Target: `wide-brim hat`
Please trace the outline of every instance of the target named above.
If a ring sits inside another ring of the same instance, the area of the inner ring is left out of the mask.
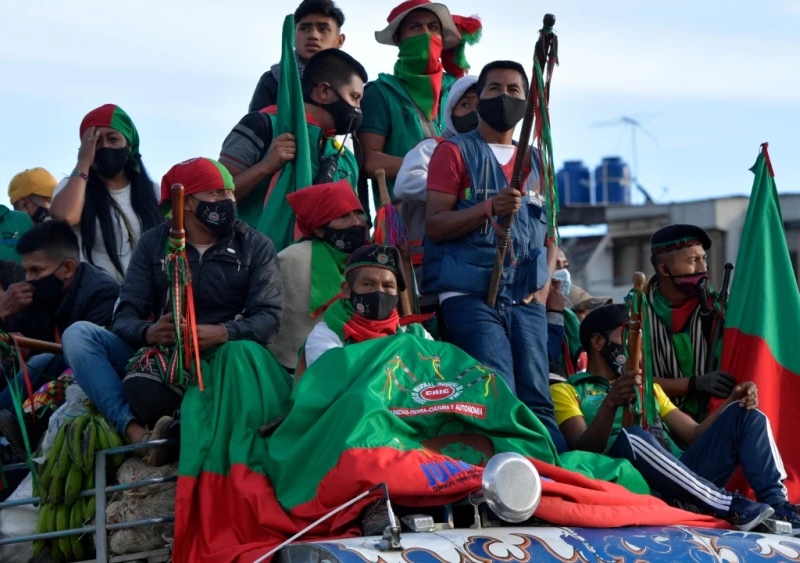
[[[393,37],[397,32],[402,21],[408,14],[417,9],[425,9],[434,13],[440,21],[442,28],[443,49],[451,49],[457,46],[462,38],[449,10],[446,5],[425,0],[407,0],[393,9],[387,19],[389,25],[382,30],[375,32],[375,37],[378,43],[391,46],[396,46]]]
[[[583,289],[573,284],[570,289],[568,299],[572,304],[570,308],[574,311],[590,311],[598,307],[605,305],[612,304],[613,300],[611,297],[596,297],[591,295]]]

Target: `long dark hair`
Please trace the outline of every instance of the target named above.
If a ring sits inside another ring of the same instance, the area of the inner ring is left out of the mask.
[[[114,267],[123,277],[125,273],[117,254],[119,247],[115,230],[114,215],[119,215],[113,199],[103,181],[93,168],[90,168],[87,183],[84,206],[81,215],[81,238],[82,250],[88,262],[93,264],[92,251],[96,238],[96,220],[99,220],[105,248]],[[133,157],[138,165],[138,172],[134,167],[133,161],[129,160],[124,169],[131,186],[131,204],[141,226],[141,233],[165,222],[165,218],[159,211],[153,183],[142,162],[140,155]]]

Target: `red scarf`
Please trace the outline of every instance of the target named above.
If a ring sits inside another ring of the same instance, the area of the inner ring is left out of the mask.
[[[393,310],[390,316],[383,320],[371,320],[359,314],[354,314],[349,321],[343,325],[344,340],[358,343],[396,334],[400,323],[400,318],[397,310]]]

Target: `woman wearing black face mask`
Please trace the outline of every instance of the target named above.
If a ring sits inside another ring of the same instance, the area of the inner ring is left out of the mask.
[[[81,144],[75,169],[70,176],[56,186],[50,210],[53,219],[65,221],[73,227],[79,236],[83,260],[99,267],[121,282],[139,236],[146,230],[164,222],[163,215],[159,212],[157,201],[158,188],[147,173],[141,159],[138,133],[129,116],[118,106],[109,104],[99,107],[86,115],[80,126]]]
[[[408,232],[409,240],[412,241],[411,253],[416,279],[420,284],[423,278],[423,242],[425,231],[425,205],[427,196],[426,188],[430,161],[435,148],[443,141],[456,135],[470,132],[477,128],[479,120],[477,112],[478,97],[476,87],[478,76],[468,75],[460,78],[451,87],[445,110],[445,118],[446,128],[441,138],[427,138],[418,143],[404,158],[394,184],[394,194],[403,204],[403,216]],[[438,309],[438,296],[434,294],[424,293],[419,301],[422,312],[426,313]]]

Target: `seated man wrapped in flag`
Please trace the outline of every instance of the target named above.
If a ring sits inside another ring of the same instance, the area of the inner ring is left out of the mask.
[[[176,530],[173,559],[177,563],[215,563],[227,561],[254,561],[327,514],[332,516],[313,527],[301,540],[327,539],[383,532],[389,512],[378,493],[354,498],[385,482],[394,508],[436,515],[440,506],[461,501],[480,488],[484,465],[495,453],[516,452],[529,458],[542,476],[543,497],[533,516],[554,525],[595,527],[674,524],[722,527],[726,523],[673,508],[651,496],[642,476],[628,462],[582,451],[558,455],[546,427],[515,397],[498,373],[454,346],[398,331],[394,295],[402,279],[394,250],[363,247],[355,252],[347,276],[356,287],[366,279],[373,289],[350,291],[350,298],[336,302],[347,314],[336,315],[337,332],[330,328],[332,345],[312,362],[289,394],[267,370],[253,374],[250,385],[261,392],[242,393],[238,379],[215,371],[205,379],[213,394],[189,387],[182,405],[181,452],[176,510]],[[359,317],[357,311],[389,317],[389,322]],[[255,432],[262,423],[275,421],[272,434]],[[326,313],[326,326],[334,323],[332,307]],[[352,499],[356,501],[335,514],[330,513]]]
[[[297,225],[304,239],[278,252],[278,258],[282,274],[283,299],[284,303],[281,322],[281,329],[268,347],[284,367],[293,372],[297,365],[299,352],[312,329],[320,321],[328,307],[341,296],[345,263],[353,252],[367,243],[366,217],[360,202],[347,180],[316,185],[288,194],[286,198],[295,213]]]
[[[202,387],[202,375],[223,371],[246,387],[249,374],[262,369],[287,377],[265,346],[278,331],[282,305],[280,271],[271,240],[237,220],[232,178],[224,167],[211,159],[197,158],[173,166],[162,180],[162,203],[171,201],[171,187],[182,184],[186,198],[181,210],[185,212],[185,249],[173,249],[170,226],[164,225],[144,233],[132,256],[110,331],[87,322],[74,323],[63,335],[64,355],[82,389],[117,430],[135,444],[150,439],[153,424],[176,408],[188,378],[180,368],[184,352],[193,360],[202,352],[202,365],[192,360],[192,375]],[[175,305],[182,290],[186,295],[183,319],[174,318]],[[177,254],[184,256],[188,270],[173,272],[171,259]],[[142,376],[122,379],[138,348],[144,351],[137,355],[139,365],[129,367]]]
[[[656,272],[646,289],[650,309],[651,331],[642,338],[649,338],[652,364],[656,381],[677,406],[697,421],[701,421],[708,415],[710,397],[725,399],[731,394],[736,382],[732,375],[714,368],[720,350],[710,350],[713,326],[720,319],[717,294],[713,292],[700,293],[708,284],[706,252],[711,246],[711,239],[705,230],[694,225],[672,224],[659,229],[651,237],[651,260]]]
[[[344,272],[345,280],[342,284],[342,298],[333,303],[325,313],[323,322],[316,325],[309,335],[304,348],[302,361],[305,368],[309,366],[329,349],[341,347],[346,344],[363,342],[377,338],[408,332],[429,340],[431,336],[417,321],[426,318],[422,316],[408,316],[401,319],[397,311],[398,293],[407,289],[400,254],[396,248],[376,245],[363,246],[352,253],[347,262]]]
[[[625,304],[603,306],[590,312],[581,324],[580,337],[584,349],[588,351],[588,372],[572,375],[566,383],[558,383],[551,386],[557,421],[570,447],[576,450],[603,452],[613,457],[627,459],[641,472],[652,489],[667,502],[678,502],[694,506],[700,511],[729,521],[741,530],[750,530],[775,513],[775,518],[790,522],[794,535],[800,535],[800,521],[782,483],[786,474],[765,415],[757,409],[758,399],[756,386],[750,382],[735,386],[725,403],[700,424],[675,407],[656,382],[653,386],[652,400],[645,399],[645,411],[652,413],[648,420],[650,431],[634,424],[623,428],[623,411],[636,396],[636,386],[641,383],[640,370],[622,373],[625,362],[625,349],[622,344],[623,330],[629,319]],[[730,494],[722,488],[740,465],[759,502],[753,502],[738,494]],[[670,438],[671,433],[689,446],[682,452]]]

